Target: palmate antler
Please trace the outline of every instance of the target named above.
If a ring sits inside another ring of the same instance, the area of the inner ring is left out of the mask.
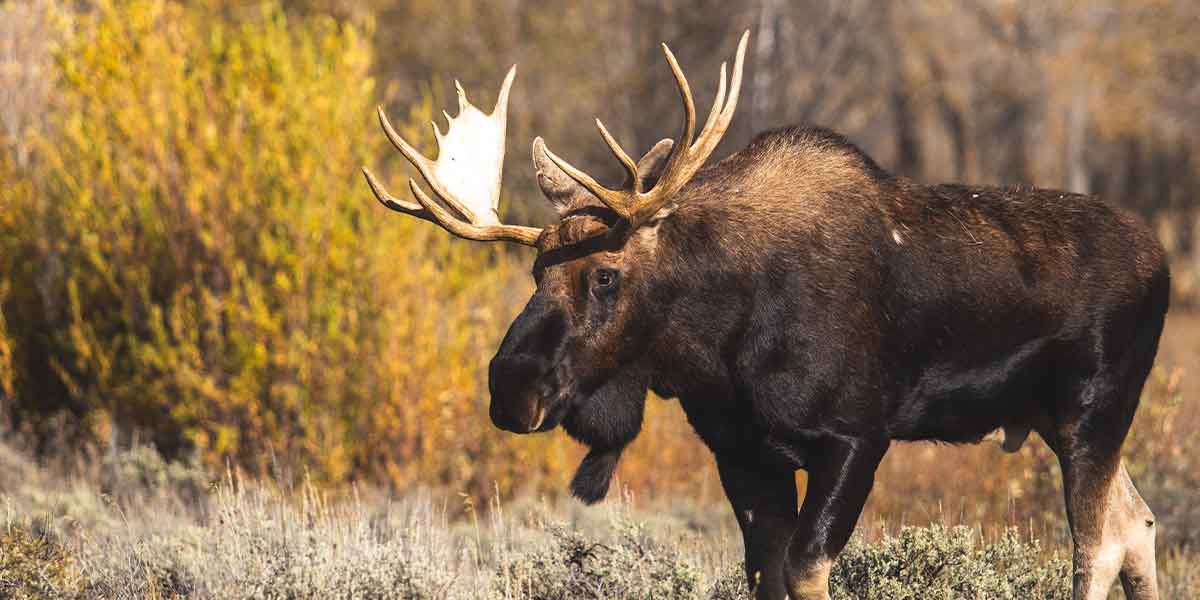
[[[366,167],[362,169],[370,188],[379,201],[390,209],[424,219],[437,224],[456,236],[477,241],[505,241],[534,246],[543,229],[501,223],[497,213],[501,185],[508,98],[516,70],[514,65],[505,78],[492,113],[487,116],[469,102],[461,85],[456,81],[460,110],[457,118],[443,112],[449,124],[444,135],[436,123],[432,124],[439,149],[437,161],[430,161],[399,136],[388,120],[382,108],[377,109],[380,123],[389,140],[421,174],[434,192],[457,216],[433,200],[410,177],[409,185],[417,203],[397,199],[386,190]]]
[[[654,216],[698,171],[716,147],[731,122],[737,104],[743,69],[743,61],[749,34],[749,29],[743,35],[738,46],[730,87],[730,97],[726,101],[726,63],[722,63],[717,95],[704,127],[693,142],[696,122],[696,111],[689,85],[674,56],[665,43],[662,47],[676,81],[685,108],[685,119],[681,142],[676,144],[659,180],[649,191],[643,191],[637,165],[609,133],[600,120],[596,119],[597,129],[612,152],[628,172],[627,185],[624,189],[610,189],[548,150],[546,154],[560,168],[635,228]]]
[[[460,107],[459,115],[453,118],[444,113],[450,125],[444,135],[435,122],[433,126],[439,149],[437,161],[430,161],[399,136],[380,107],[377,115],[389,140],[421,174],[435,193],[455,214],[434,201],[410,177],[409,184],[417,203],[401,200],[390,195],[365,166],[363,172],[373,193],[387,208],[434,222],[456,236],[479,241],[505,241],[535,246],[543,229],[501,223],[497,213],[501,182],[508,98],[516,69],[514,65],[505,79],[492,114],[486,115],[469,103],[461,86],[456,82]],[[676,143],[661,176],[651,190],[644,190],[637,164],[621,147],[597,118],[596,125],[605,142],[629,174],[627,187],[620,189],[610,189],[548,150],[546,155],[568,175],[596,196],[634,229],[652,218],[698,171],[716,147],[731,122],[737,103],[749,33],[748,29],[740,40],[726,100],[726,64],[722,62],[717,95],[704,127],[695,139],[696,111],[689,85],[670,49],[663,43],[663,50],[676,81],[686,111],[681,143]]]

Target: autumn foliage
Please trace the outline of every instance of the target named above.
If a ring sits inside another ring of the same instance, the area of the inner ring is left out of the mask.
[[[477,369],[494,335],[492,308],[510,259],[487,248],[452,243],[442,234],[387,216],[367,198],[356,167],[383,154],[367,120],[375,103],[370,46],[363,32],[327,18],[291,18],[274,6],[236,19],[220,19],[218,9],[148,1],[108,4],[80,17],[56,56],[57,84],[51,97],[53,127],[39,142],[32,167],[6,166],[3,266],[5,290],[4,382],[11,387],[11,417],[16,428],[76,428],[77,439],[124,444],[131,435],[149,435],[167,453],[197,452],[211,464],[230,460],[259,473],[275,467],[307,466],[318,479],[342,480],[363,469],[407,481],[435,461],[448,472],[480,452],[476,408],[484,398]],[[452,461],[432,449],[464,453]],[[464,314],[477,323],[451,323]]]
[[[0,394],[10,426],[37,439],[98,448],[152,442],[170,457],[197,457],[214,469],[233,464],[256,474],[337,483],[361,478],[396,486],[443,486],[480,492],[561,489],[579,454],[562,434],[520,438],[492,429],[487,416],[486,365],[505,327],[531,289],[527,255],[517,250],[456,241],[436,227],[392,214],[374,201],[358,173],[362,164],[377,165],[392,155],[372,118],[378,95],[372,72],[371,30],[322,16],[297,16],[272,5],[232,10],[221,3],[103,2],[92,11],[57,19],[68,32],[53,50],[54,85],[47,97],[46,126],[22,137],[33,150],[24,165],[5,154],[0,169],[5,188],[0,223]],[[435,104],[428,96],[407,115],[395,115],[406,138],[432,141],[427,128]],[[704,463],[693,442],[664,451],[694,465]],[[681,418],[668,420],[668,435],[690,436]]]

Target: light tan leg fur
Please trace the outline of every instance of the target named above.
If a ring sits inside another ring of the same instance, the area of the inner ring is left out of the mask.
[[[1154,600],[1158,599],[1154,552],[1155,524],[1153,515],[1134,487],[1122,462],[1107,486],[1107,492],[1100,499],[1102,504],[1076,517],[1083,519],[1094,519],[1100,523],[1077,523],[1074,556],[1075,578],[1074,600],[1105,600],[1114,581],[1119,574],[1128,599],[1137,600]],[[1085,531],[1094,532],[1098,530],[1099,536],[1080,534]]]
[[[829,577],[832,564],[831,560],[822,560],[811,566],[802,578],[791,579],[788,583],[789,597],[793,600],[830,600],[829,589]]]

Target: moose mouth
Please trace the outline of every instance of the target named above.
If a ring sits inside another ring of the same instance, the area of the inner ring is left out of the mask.
[[[556,428],[566,419],[575,403],[571,401],[575,394],[573,385],[566,385],[556,392],[547,395],[539,401],[536,415],[527,433],[537,433],[550,431]]]

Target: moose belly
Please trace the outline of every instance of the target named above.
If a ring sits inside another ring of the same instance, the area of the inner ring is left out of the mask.
[[[889,434],[892,439],[909,440],[934,440],[955,443],[975,443],[985,439],[998,441],[1007,452],[1019,449],[1031,427],[1045,411],[1045,402],[1055,394],[1051,343],[1038,337],[990,360],[966,364],[949,360],[938,362],[921,371],[910,386],[899,395],[901,399],[889,420]]]

